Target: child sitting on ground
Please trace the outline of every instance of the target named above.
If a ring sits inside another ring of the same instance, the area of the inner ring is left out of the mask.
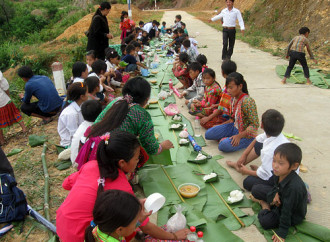
[[[178,32],[178,30],[174,30],[172,36],[173,41],[169,44],[169,47],[175,46],[179,44],[181,44],[180,39]]]
[[[4,145],[5,141],[2,130],[3,129],[12,125],[17,122],[21,127],[24,134],[26,132],[26,128],[22,119],[22,117],[19,111],[11,100],[9,96],[9,86],[8,82],[4,76],[3,75],[1,71],[0,72],[0,146]]]
[[[185,39],[182,43],[183,46],[185,50],[189,57],[189,63],[196,62],[197,55],[198,55],[195,49],[191,47],[191,43],[189,39]]]
[[[180,98],[181,98],[185,97],[186,99],[185,104],[187,105],[189,110],[190,110],[191,105],[194,101],[195,100],[202,101],[204,94],[204,90],[205,86],[203,82],[202,73],[202,66],[197,62],[193,62],[188,66],[189,74],[190,78],[193,79],[193,84],[187,89],[182,92]]]
[[[284,143],[277,147],[274,152],[274,156],[272,166],[274,174],[270,179],[274,179],[274,185],[272,186],[261,184],[255,185],[252,191],[252,195],[255,201],[260,203],[262,209],[258,215],[259,222],[264,229],[271,229],[278,228],[272,238],[274,242],[279,242],[284,241],[288,233],[290,227],[301,223],[305,218],[307,211],[307,192],[306,187],[303,181],[295,171],[296,171],[300,164],[302,159],[302,151],[296,144],[290,143]]]
[[[97,95],[97,93],[99,93],[100,88],[99,83],[99,79],[95,76],[90,76],[85,79],[84,83],[87,87],[88,91],[88,100],[93,100],[100,101],[100,99]]]
[[[222,91],[220,85],[216,82],[215,77],[216,79],[215,72],[210,68],[206,68],[202,74],[203,82],[205,86],[204,95],[202,101],[196,100],[196,99],[192,102],[191,107],[189,113],[193,115],[195,115],[201,118],[205,116],[208,116],[213,113],[214,109],[218,107],[218,103],[220,100]]]
[[[288,59],[290,55],[289,65],[284,76],[284,77],[281,82],[284,84],[286,83],[286,79],[290,77],[290,74],[293,68],[297,61],[298,60],[302,66],[303,67],[304,75],[307,80],[307,84],[312,84],[309,78],[310,77],[309,70],[306,59],[304,49],[306,45],[306,47],[309,54],[314,63],[317,64],[317,60],[315,59],[314,58],[312,51],[310,47],[308,37],[310,33],[310,29],[306,27],[302,27],[299,31],[300,35],[293,38],[289,44],[286,57]]]
[[[191,77],[190,79],[189,73],[187,68],[187,64],[189,59],[189,57],[187,53],[180,53],[179,56],[178,60],[177,60],[173,63],[173,67],[172,69],[173,73],[183,85],[184,90],[185,89],[189,88],[192,84]]]
[[[71,84],[67,92],[67,100],[66,105],[64,109],[61,113],[58,120],[58,127],[57,129],[61,139],[60,145],[66,148],[70,147],[73,136],[80,124],[84,121],[83,117],[81,113],[81,108],[82,103],[88,99],[87,90],[87,86],[80,82],[81,83],[75,83]]]
[[[185,34],[182,34],[181,38],[182,42],[186,39],[190,40],[190,47],[194,49],[197,55],[199,55],[198,46],[198,40],[197,42],[194,38],[190,38],[187,34],[183,33]],[[182,52],[186,51],[185,50],[182,44],[181,51]]]
[[[283,115],[278,111],[273,109],[269,109],[262,115],[261,122],[261,127],[265,132],[257,136],[254,141],[250,144],[237,161],[238,162],[226,161],[227,165],[235,169],[239,172],[244,175],[249,175],[244,179],[243,184],[244,188],[251,192],[254,185],[259,184],[274,185],[273,180],[269,180],[272,175],[272,165],[274,154],[274,150],[280,145],[284,143],[288,143],[290,141],[281,133],[283,129],[285,121]],[[251,165],[251,170],[246,167],[246,165],[254,160],[260,156],[262,163],[260,167],[254,166],[256,165]]]
[[[73,79],[73,83],[78,82],[84,82],[84,81],[88,76],[88,69],[86,64],[82,62],[78,61],[79,62],[74,63],[72,69]]]
[[[181,28],[183,29],[185,34],[189,35],[187,30],[186,25],[185,23],[181,22]]]
[[[123,237],[127,237],[134,233],[136,225],[141,218],[142,210],[143,209],[140,202],[136,197],[129,193],[119,190],[107,190],[99,195],[96,200],[95,205],[93,211],[93,220],[90,225],[86,228],[85,235],[85,242],[91,242],[100,241],[100,237],[103,241],[122,241]]]
[[[148,35],[148,32],[144,30],[142,32],[142,37],[141,42],[142,40],[142,45],[149,46],[149,43],[150,39]]]
[[[87,128],[91,126],[102,111],[102,105],[96,100],[86,100],[81,106],[81,112],[84,119],[85,120],[81,123],[76,131],[73,136],[71,144],[71,157],[72,164],[74,164],[78,153],[81,139],[84,138],[83,142],[81,143],[85,143],[85,140],[84,134]],[[95,79],[97,77],[90,77],[85,80],[91,79]]]
[[[182,27],[182,21],[181,23],[182,17],[181,15],[176,15],[175,18],[175,25],[171,28],[174,30],[175,30]]]
[[[166,27],[166,23],[164,20],[162,23],[161,32],[162,34],[166,34],[167,31]]]
[[[231,97],[228,93],[225,84],[222,90],[222,94],[218,107],[210,116],[204,117],[200,120],[200,125],[206,129],[207,129],[220,124],[228,120],[228,116],[230,112],[230,105]],[[222,74],[222,76],[226,79],[229,74],[237,71],[237,67],[236,63],[230,60],[224,60],[221,66]]]
[[[126,56],[122,60],[129,64],[127,66],[125,70],[127,72],[129,72],[136,71],[138,67],[136,66],[139,66],[145,69],[148,69],[145,65],[141,63],[136,61],[135,55],[136,53],[135,46],[133,45],[128,45],[126,48]]]
[[[202,73],[204,70],[204,69],[208,68],[207,63],[207,57],[203,54],[199,54],[196,59],[197,62],[201,64],[202,68]]]
[[[119,67],[120,60],[119,55],[116,50],[111,48],[107,48],[106,51],[106,56],[107,72],[106,74],[108,79],[108,83],[112,84],[111,85],[111,86],[118,87],[122,86],[123,82],[121,70],[125,69],[125,67]]]
[[[86,55],[86,60],[88,71],[89,74],[92,70],[92,64],[98,59],[95,56],[95,51],[93,50],[91,50],[87,52]]]

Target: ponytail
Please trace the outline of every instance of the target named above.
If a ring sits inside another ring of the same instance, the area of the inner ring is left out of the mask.
[[[67,99],[65,104],[62,110],[63,110],[70,104],[75,101],[77,101],[80,99],[81,95],[85,95],[87,91],[87,85],[86,85],[82,82],[78,82],[76,83],[72,83],[69,87],[68,91],[67,92]]]
[[[136,136],[127,132],[118,130],[111,132],[108,140],[106,141],[103,140],[99,143],[97,151],[97,159],[100,175],[99,185],[98,190],[98,194],[102,193],[104,189],[104,182],[107,177],[113,181],[118,178],[118,168],[120,168],[118,163],[121,159],[128,163],[132,158],[136,151],[140,146],[139,142]]]
[[[246,94],[249,94],[246,81],[245,81],[243,76],[239,73],[237,72],[233,72],[229,74],[226,79],[226,85],[227,87],[229,83],[233,81],[234,81],[237,86],[242,84],[242,92]]]

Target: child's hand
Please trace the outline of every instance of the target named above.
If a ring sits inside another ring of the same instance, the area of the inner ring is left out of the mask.
[[[175,240],[185,240],[187,237],[188,233],[190,233],[190,230],[186,228],[181,230],[180,230],[174,233],[176,237],[177,238],[172,238]]]
[[[282,204],[281,203],[280,198],[278,193],[277,192],[274,198],[272,203],[270,204],[275,206],[278,207]]]
[[[108,92],[112,92],[115,90],[110,87],[106,85],[104,85],[104,89]]]
[[[174,148],[173,143],[170,141],[168,140],[166,140],[162,142],[161,145],[163,150],[168,150],[172,148]]]
[[[206,123],[209,121],[209,117],[207,116],[200,119],[200,124],[204,125]]]
[[[282,238],[278,236],[274,235],[272,237],[273,242],[285,242],[285,239]]]
[[[241,138],[239,134],[235,135],[231,137],[230,136],[231,142],[231,143],[234,147],[239,145],[240,144],[240,140]]]
[[[247,175],[249,170],[246,166],[242,164],[243,165],[238,166],[239,170],[238,171],[243,175]]]
[[[142,208],[139,216],[139,219],[138,219],[140,223],[144,223],[142,222],[144,221],[152,214],[152,210],[148,212],[145,211],[144,206],[146,199],[146,198],[144,199],[140,199],[140,203]]]

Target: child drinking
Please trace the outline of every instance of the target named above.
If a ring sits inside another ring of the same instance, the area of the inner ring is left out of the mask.
[[[188,70],[189,68],[189,75],[192,80],[193,78],[193,84],[187,89],[182,92],[180,98],[186,97],[184,98],[188,99],[185,102],[185,103],[190,111],[191,105],[194,101],[195,100],[202,101],[203,99],[205,84],[204,86],[202,75],[202,67],[198,62],[194,62],[189,65]]]
[[[284,84],[286,83],[286,79],[290,77],[290,74],[293,68],[297,61],[298,60],[302,66],[303,67],[304,75],[307,80],[307,84],[312,84],[309,78],[310,77],[309,70],[306,59],[304,50],[305,46],[311,58],[314,62],[317,65],[317,61],[314,57],[310,47],[308,37],[310,33],[310,29],[306,27],[302,27],[299,31],[300,35],[293,38],[289,44],[286,57],[288,59],[290,56],[289,65],[284,76],[284,77],[281,82]]]
[[[85,242],[108,241],[122,241],[123,237],[127,237],[134,233],[139,220],[142,208],[140,201],[133,195],[129,193],[119,190],[109,190],[102,193],[97,197],[93,211],[93,220],[90,226],[86,228],[85,235]]]
[[[259,125],[258,115],[255,101],[248,94],[247,85],[243,76],[239,73],[235,72],[228,75],[226,79],[226,87],[228,92],[231,97],[230,108],[230,119],[222,124],[209,129],[205,134],[205,138],[209,140],[220,140],[218,147],[220,151],[227,152],[233,152],[247,147],[253,140],[256,136]]]
[[[3,75],[1,71],[0,72],[0,146],[4,145],[6,143],[5,142],[2,129],[3,129],[12,125],[17,122],[21,127],[24,133],[26,132],[26,128],[22,119],[22,117],[19,111],[11,100],[9,94],[9,86],[8,82],[4,76]]]
[[[196,116],[201,117],[208,116],[213,113],[214,109],[218,106],[217,103],[219,102],[221,95],[221,89],[220,85],[216,82],[215,77],[215,71],[207,67],[202,74],[203,83],[205,84],[204,96],[201,102],[197,99],[193,100],[189,113]]]
[[[87,52],[86,55],[86,61],[89,74],[92,70],[92,65],[97,59],[95,55],[95,51],[93,50],[91,50]]]
[[[83,117],[81,113],[81,108],[82,103],[88,99],[87,88],[85,84],[81,83],[75,83],[71,84],[67,92],[67,102],[66,106],[59,116],[58,123],[58,127],[57,129],[61,139],[60,144],[64,147],[68,147],[71,145],[71,141],[73,136],[80,124],[84,121]]]
[[[75,63],[74,62],[72,69],[73,79],[73,83],[78,82],[84,82],[84,80],[88,77],[88,73],[89,73],[87,65],[84,63],[79,61]]]
[[[203,117],[200,121],[201,126],[207,129],[220,124],[228,120],[228,117],[230,109],[230,105],[231,97],[228,93],[226,87],[227,86],[224,86],[222,92],[222,93],[218,107],[212,114],[206,117]],[[237,68],[237,67],[236,63],[230,60],[224,60],[221,66],[222,74],[222,75],[225,79],[231,73],[236,72]]]
[[[302,151],[295,143],[284,143],[277,147],[274,152],[274,156],[272,166],[274,174],[270,179],[273,179],[275,185],[271,186],[262,184],[255,185],[252,192],[255,201],[260,203],[262,209],[258,215],[259,222],[264,229],[270,229],[279,228],[275,231],[277,235],[273,235],[272,240],[276,242],[284,241],[288,233],[290,227],[300,224],[305,218],[307,211],[307,200],[308,196],[305,183],[303,181],[296,172],[297,169],[301,163],[302,157]]]
[[[188,88],[193,84],[189,75],[189,72],[187,68],[187,64],[189,59],[189,57],[187,53],[180,53],[179,56],[178,60],[173,63],[173,67],[172,69],[173,73],[183,85],[183,88],[187,89]]]
[[[71,144],[71,154],[70,158],[73,164],[74,164],[75,161],[78,154],[80,143],[83,138],[83,144],[85,141],[84,134],[87,128],[91,126],[94,122],[99,114],[101,113],[102,109],[102,105],[96,100],[86,100],[81,106],[81,112],[84,119],[85,120],[81,123],[76,131],[73,136]],[[88,77],[91,78],[96,78],[94,77]]]

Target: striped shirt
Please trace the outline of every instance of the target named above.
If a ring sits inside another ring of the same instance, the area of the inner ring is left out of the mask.
[[[305,53],[305,46],[309,46],[309,41],[305,36],[301,35],[294,37],[289,44],[288,48],[287,55],[289,55],[289,52],[292,51],[300,52]],[[315,59],[311,51],[311,59]]]

